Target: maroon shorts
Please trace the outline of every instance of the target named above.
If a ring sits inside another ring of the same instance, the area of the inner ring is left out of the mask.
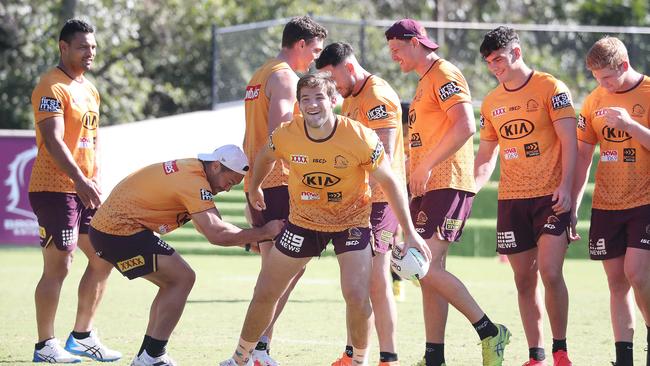
[[[112,264],[116,268],[128,279],[132,279],[146,275],[157,271],[157,255],[173,255],[174,249],[148,229],[132,235],[126,236],[121,236],[104,233],[95,229],[91,226],[89,230],[89,236],[92,244],[98,256]]]
[[[619,210],[610,210],[592,209],[591,222],[589,234],[589,253],[592,260],[603,260],[615,258],[624,255],[627,247],[640,248],[638,249],[650,250],[650,204],[629,209]]]
[[[388,253],[395,241],[395,236],[398,226],[398,221],[392,209],[388,203],[384,202],[376,202],[372,204],[372,210],[370,216],[371,229],[374,241],[374,251],[378,253]]]
[[[264,199],[266,205],[266,209],[262,211],[258,211],[252,207],[248,198],[248,193],[246,193],[247,202],[253,227],[260,227],[273,220],[287,220],[289,213],[289,199],[288,186],[277,186],[263,189]]]
[[[436,232],[439,239],[451,242],[459,241],[461,236],[464,225],[471,212],[472,203],[475,195],[474,193],[453,189],[441,189],[426,192],[424,196],[416,197],[412,199],[410,206],[411,217],[414,223],[415,229],[424,239],[430,239]]]
[[[326,247],[330,240],[332,241],[336,255],[351,251],[364,250],[370,243],[371,239],[370,228],[364,227],[353,227],[343,231],[335,232],[325,232],[312,230],[293,225],[289,221],[275,241],[275,247],[281,252],[289,257],[298,258],[302,258],[319,256]]]
[[[536,247],[539,237],[543,234],[548,234],[556,236],[565,235],[569,244],[568,233],[570,225],[570,213],[556,215],[552,208],[553,204],[552,195],[523,199],[498,200],[497,230],[497,253],[502,254],[516,254]]]
[[[83,204],[76,193],[48,192],[29,192],[28,197],[39,224],[40,245],[45,248],[53,243],[57,249],[70,252],[76,249],[79,234],[87,234],[90,222],[97,209],[88,209]]]

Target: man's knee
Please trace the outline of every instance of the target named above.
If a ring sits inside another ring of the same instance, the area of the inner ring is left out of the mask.
[[[648,267],[635,266],[631,266],[625,265],[625,277],[630,286],[631,286],[635,289],[643,289],[648,286],[650,275]]]
[[[540,267],[540,274],[545,287],[553,287],[560,286],[564,281],[563,275],[561,269],[556,267],[544,268]]]
[[[343,290],[343,296],[346,303],[349,306],[357,308],[363,308],[369,306],[370,302],[369,297],[369,292],[367,288],[368,287],[350,285],[352,286],[346,286]]]
[[[537,271],[523,271],[521,272],[515,272],[514,279],[517,290],[520,295],[534,294],[536,290],[537,284]]]

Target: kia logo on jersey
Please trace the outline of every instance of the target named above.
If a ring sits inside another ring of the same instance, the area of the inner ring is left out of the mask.
[[[511,140],[518,139],[525,137],[529,135],[534,131],[534,127],[533,123],[527,120],[519,119],[509,121],[502,125],[499,130],[500,134],[503,138]]]
[[[604,139],[611,142],[623,142],[630,139],[631,137],[627,132],[613,128],[609,127],[605,125],[602,130],[602,134]]]
[[[312,188],[323,189],[321,188],[330,187],[336,185],[340,180],[340,178],[330,174],[323,172],[313,172],[312,173],[308,173],[303,176],[302,183]]]

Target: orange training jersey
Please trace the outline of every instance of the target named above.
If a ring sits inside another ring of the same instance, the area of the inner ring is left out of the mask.
[[[410,146],[409,166],[411,172],[425,159],[430,150],[445,138],[453,123],[447,116],[447,111],[453,106],[460,103],[472,103],[469,88],[464,77],[458,68],[444,59],[437,59],[421,78],[418,84],[414,98],[410,106],[408,121],[409,126]],[[476,193],[473,170],[474,160],[473,142],[471,137],[461,148],[444,161],[433,167],[425,191],[450,188]]]
[[[560,183],[562,174],[561,144],[554,128],[554,122],[564,118],[576,118],[569,90],[563,82],[546,73],[534,71],[524,85],[515,90],[507,90],[502,83],[486,96],[481,107],[480,134],[482,140],[498,141],[500,152],[500,167],[501,175],[498,194],[498,199],[519,199],[545,196],[553,193]]]
[[[637,207],[650,204],[650,150],[642,145],[635,139],[623,131],[608,127],[603,116],[605,107],[618,107],[626,109],[633,120],[650,129],[649,119],[650,101],[650,77],[644,76],[638,85],[627,91],[619,93],[610,93],[598,86],[585,100],[579,118],[577,131],[579,140],[594,145],[600,142],[600,158],[596,169],[595,188],[592,206],[597,209],[612,210],[619,210]]]
[[[321,140],[314,140],[308,137],[303,118],[299,116],[290,122],[284,123],[273,132],[269,143],[276,156],[289,162],[289,184],[290,208],[289,221],[298,226],[316,231],[333,232],[342,231],[355,226],[368,227],[371,208],[370,193],[368,182],[368,171],[376,170],[384,155],[383,145],[374,131],[351,119],[337,115],[337,121],[331,136]]]
[[[135,172],[123,179],[113,190],[106,201],[97,211],[91,222],[92,227],[107,234],[126,236],[149,229],[161,234],[165,234],[174,230],[191,219],[190,215],[214,208],[213,195],[201,162],[197,159],[181,159],[150,165]]]
[[[74,182],[59,168],[45,147],[43,138],[37,125],[48,118],[59,116],[64,119],[64,142],[76,163],[86,177],[92,178],[95,172],[95,143],[99,121],[99,109],[100,99],[98,91],[85,77],[82,82],[75,81],[57,67],[50,70],[43,75],[33,91],[31,100],[34,112],[36,139],[38,150],[33,167],[29,188],[29,192],[38,192],[45,191],[75,193]]]
[[[245,96],[245,111],[246,127],[243,145],[243,149],[249,160],[250,168],[244,179],[244,190],[248,192],[248,185],[251,178],[254,165],[254,161],[257,154],[268,142],[269,130],[268,119],[270,103],[270,99],[265,91],[268,79],[274,72],[285,69],[292,70],[287,63],[276,59],[270,59],[256,71],[246,87]],[[282,161],[278,161],[271,173],[267,176],[262,184],[262,188],[266,188],[287,185],[288,179],[288,172]],[[294,107],[294,114],[296,113],[297,102]]]
[[[402,186],[405,186],[404,140],[403,136],[401,118],[402,120],[402,112],[399,98],[395,92],[385,80],[371,74],[366,80],[360,91],[356,95],[352,95],[344,99],[342,107],[342,114],[352,119],[360,122],[365,126],[374,130],[384,128],[394,128],[396,136],[393,144],[394,150],[391,166],[397,180]],[[372,202],[387,202],[387,198],[379,186],[372,193]]]

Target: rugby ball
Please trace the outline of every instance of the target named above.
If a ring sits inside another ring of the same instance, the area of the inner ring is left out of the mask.
[[[391,267],[395,273],[397,273],[401,278],[409,280],[416,279],[420,279],[426,275],[429,269],[429,263],[422,253],[415,248],[410,248],[403,256],[397,248],[394,248],[391,260]]]

